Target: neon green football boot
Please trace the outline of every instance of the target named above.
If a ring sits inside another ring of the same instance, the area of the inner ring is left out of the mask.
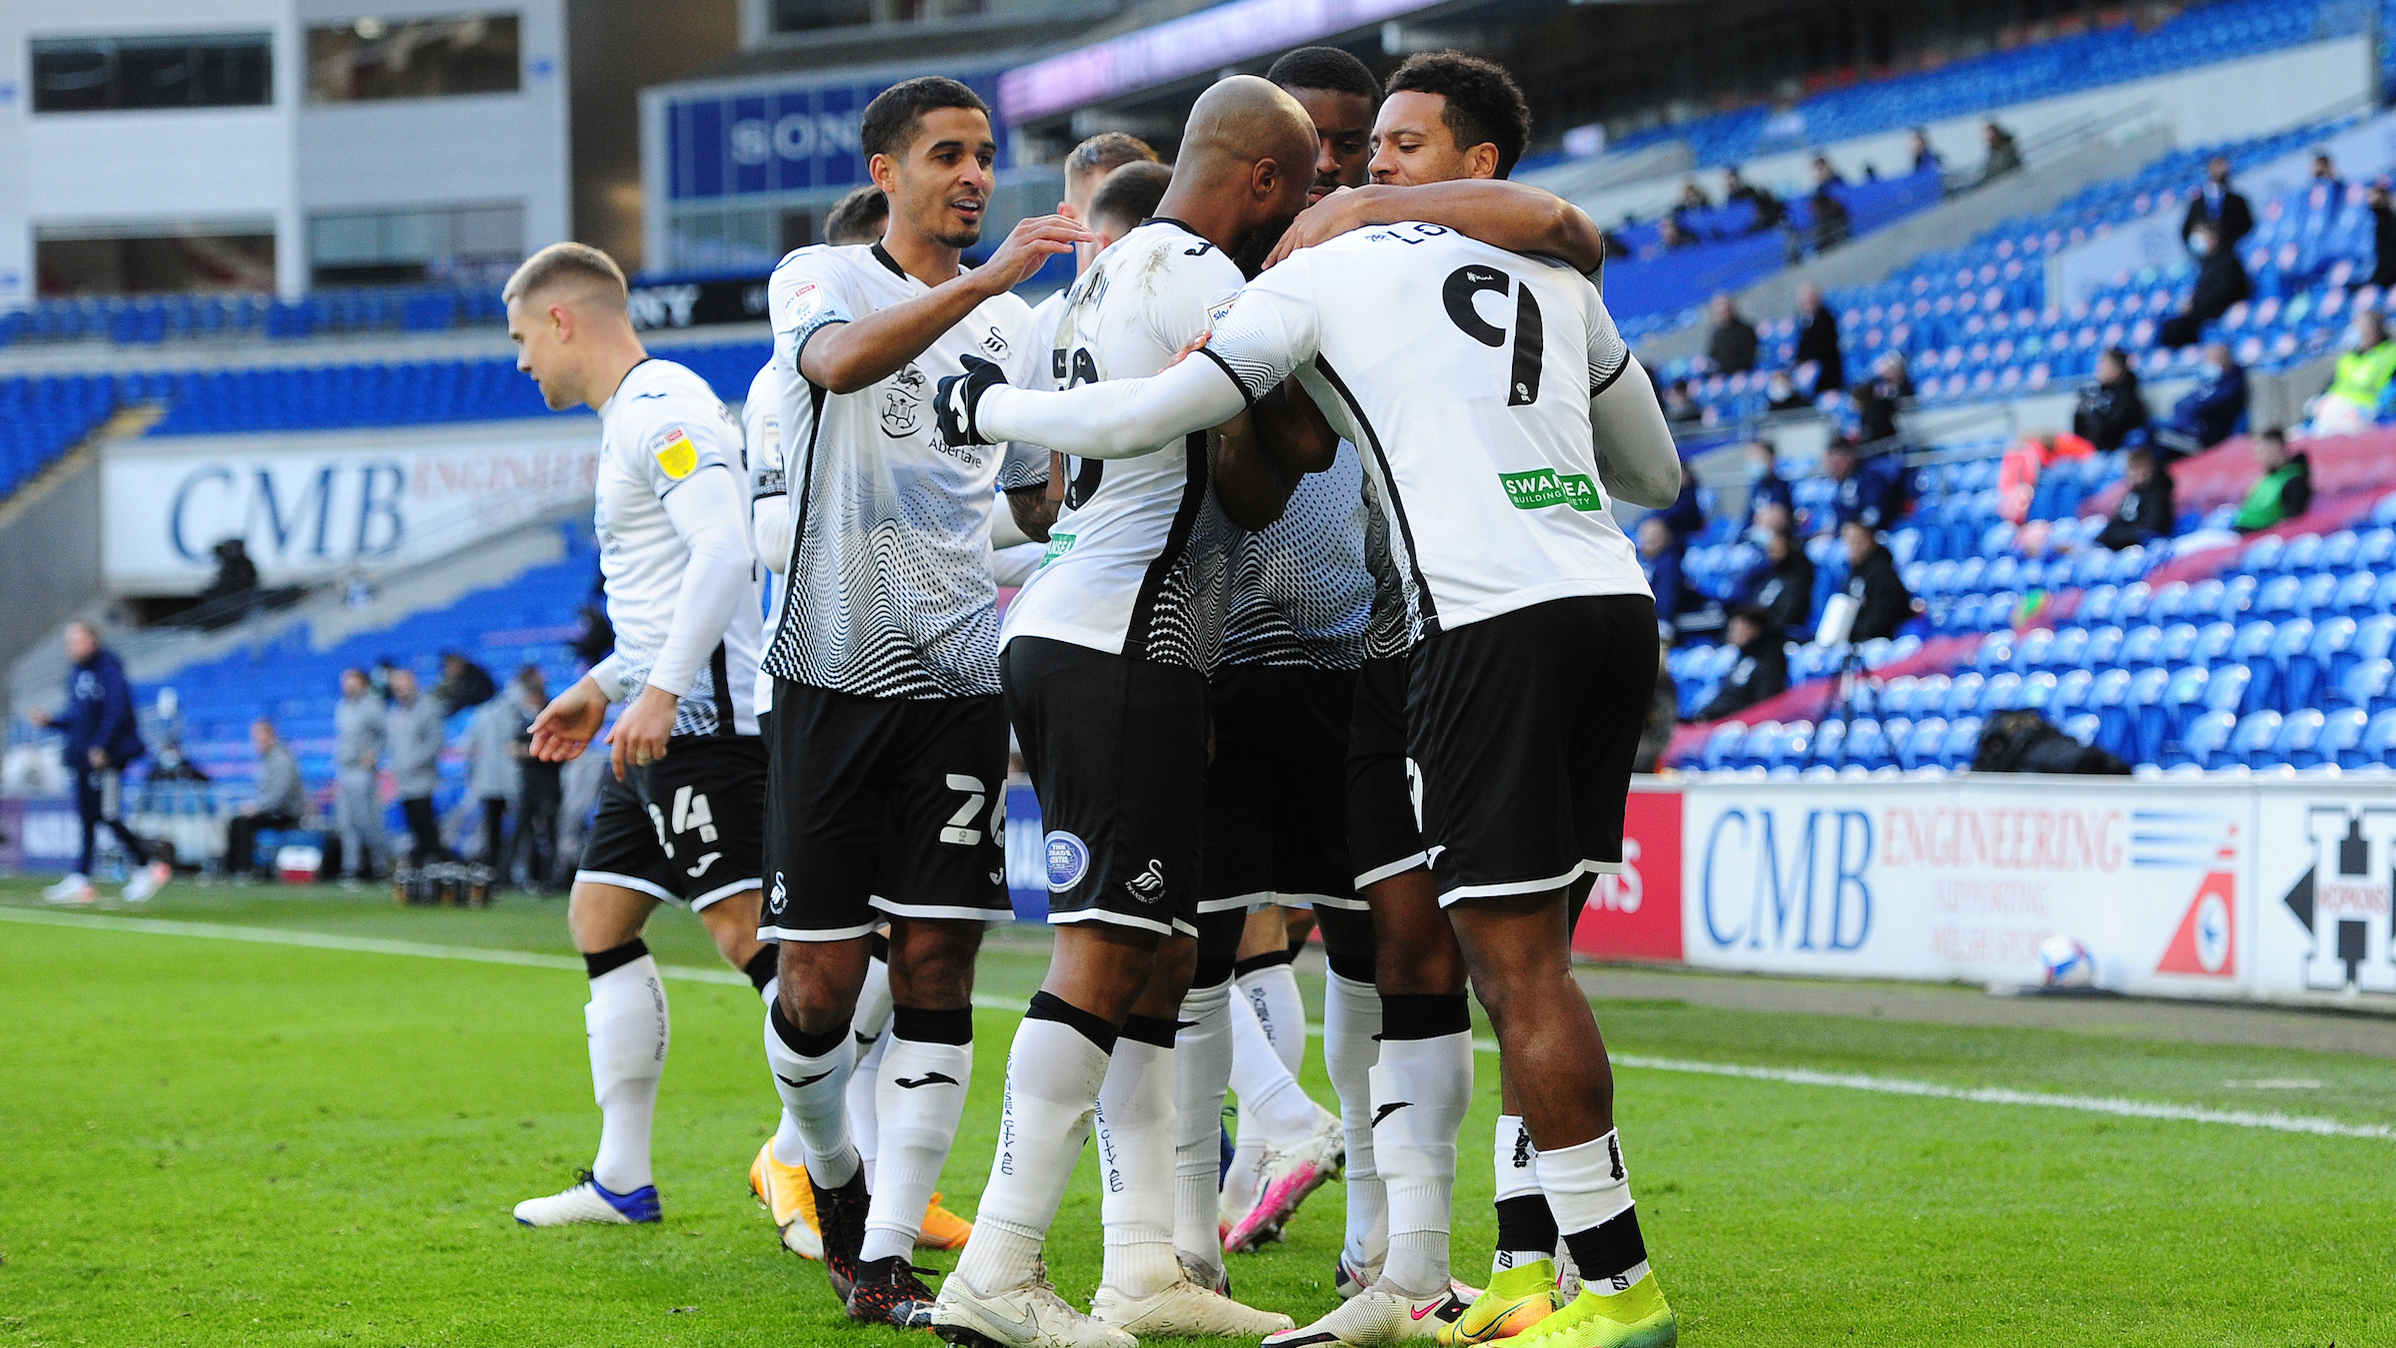
[[[1441,1327],[1435,1339],[1442,1346],[1470,1345],[1519,1336],[1557,1311],[1556,1270],[1552,1261],[1544,1259],[1495,1274],[1484,1291],[1458,1321]]]
[[[1586,1287],[1578,1298],[1511,1340],[1509,1348],[1674,1348],[1678,1341],[1675,1317],[1651,1272],[1624,1292],[1602,1296]]]

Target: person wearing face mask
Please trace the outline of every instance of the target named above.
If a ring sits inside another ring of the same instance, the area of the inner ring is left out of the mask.
[[[1774,412],[1811,410],[1812,401],[1796,388],[1787,371],[1775,370],[1767,377],[1766,396],[1769,410]]]
[[[2252,285],[2233,243],[2222,241],[2232,236],[2226,219],[2220,227],[2208,221],[2193,221],[2186,236],[2189,248],[2203,261],[2187,310],[2161,323],[2156,338],[2157,345],[2175,350],[2200,340],[2205,325],[2251,294]]]
[[[2176,402],[2168,420],[2151,428],[2149,442],[2164,467],[2180,456],[2210,447],[2229,437],[2247,410],[2247,389],[2244,371],[2235,363],[2228,345],[2216,341],[2205,348],[2203,369],[2197,386]]]
[[[1747,451],[1749,492],[1745,528],[1753,529],[1757,523],[1759,514],[1767,505],[1778,505],[1784,512],[1793,508],[1791,485],[1777,472],[1777,450],[1772,441],[1759,439],[1749,445]]]
[[[2348,349],[2339,356],[2330,388],[2310,405],[2309,435],[2316,436],[2352,434],[2371,427],[2396,371],[2396,341],[2390,341],[2380,313],[2365,309],[2358,314],[2350,334]]]
[[[1760,612],[1774,631],[1795,636],[1811,632],[1815,567],[1801,545],[1784,525],[1764,532],[1761,558],[1739,582],[1733,595],[1736,603]]]
[[[2254,226],[2254,218],[2247,198],[2229,187],[2231,166],[2227,156],[2215,155],[2207,163],[2207,182],[2190,202],[2183,224],[2182,238],[2200,258],[2205,254],[2196,247],[2193,234],[2201,224],[2212,229],[2211,244],[2233,249]]]
[[[2147,424],[2149,415],[2127,355],[2118,348],[2109,348],[2099,356],[2096,382],[2081,391],[2073,420],[2073,431],[2090,442],[2100,451],[2120,448],[2130,433]]]

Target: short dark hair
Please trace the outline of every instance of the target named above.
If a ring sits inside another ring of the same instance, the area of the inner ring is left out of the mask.
[[[2125,457],[2125,464],[2133,464],[2146,466],[2151,468],[2155,465],[2156,457],[2150,449],[2143,447],[2138,447],[2130,450]]]
[[[1066,160],[1066,171],[1084,174],[1109,172],[1124,165],[1137,162],[1158,162],[1159,156],[1144,140],[1123,131],[1099,133],[1084,140],[1069,153]]]
[[[1108,173],[1091,199],[1088,223],[1118,237],[1131,227],[1153,216],[1173,176],[1172,170],[1161,163],[1140,161],[1126,164]]]
[[[918,133],[923,116],[931,111],[950,108],[978,111],[988,118],[990,111],[986,103],[964,83],[945,77],[923,76],[892,85],[874,98],[864,111],[860,131],[864,155],[895,155],[904,151]]]
[[[1463,150],[1487,142],[1497,148],[1496,178],[1507,178],[1530,142],[1530,112],[1521,89],[1504,69],[1491,62],[1452,50],[1412,55],[1390,76],[1386,87],[1388,94],[1409,91],[1442,96],[1447,101],[1441,118]]]
[[[823,237],[827,243],[837,245],[869,244],[881,239],[889,213],[888,201],[881,189],[871,184],[865,184],[851,191],[836,204],[824,220]]]
[[[1310,89],[1355,93],[1376,104],[1382,95],[1380,85],[1363,61],[1343,49],[1324,46],[1307,46],[1290,51],[1276,60],[1264,77],[1284,89]]]
[[[1744,621],[1766,632],[1771,631],[1773,624],[1769,611],[1755,604],[1742,604],[1732,607],[1727,618],[1733,621]]]

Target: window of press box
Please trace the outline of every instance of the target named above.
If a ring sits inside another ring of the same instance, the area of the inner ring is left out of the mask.
[[[30,43],[34,113],[270,105],[272,98],[271,35],[264,33],[39,39]]]
[[[522,203],[491,203],[394,211],[319,214],[309,220],[309,253],[312,283],[319,286],[363,285],[434,280],[498,287],[526,254],[524,215]]]
[[[985,11],[985,0],[772,0],[771,14],[774,32],[787,33],[851,26],[904,23],[979,15]]]
[[[366,17],[339,25],[310,27],[308,34],[309,98],[314,104],[518,91],[521,85],[520,22],[515,14],[474,14],[429,18],[389,19]]]
[[[270,220],[162,228],[155,232],[111,234],[98,230],[40,230],[35,238],[35,269],[38,293],[44,297],[182,292],[271,291],[275,281],[275,238]]]

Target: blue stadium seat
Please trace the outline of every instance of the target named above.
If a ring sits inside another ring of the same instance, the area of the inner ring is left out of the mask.
[[[2354,768],[2383,767],[2396,766],[2396,708],[2373,714],[2365,730],[2354,762],[2348,763],[2342,758],[2342,765]]]
[[[2101,718],[2094,713],[2082,712],[2065,717],[2061,727],[2065,733],[2086,746],[2094,746],[2101,728]]]
[[[1722,770],[1733,765],[1739,750],[1747,734],[1747,727],[1739,722],[1727,721],[1718,725],[1708,737],[1701,752],[1700,763],[1708,770]]]
[[[2327,764],[2342,766],[2359,766],[2361,762],[2360,747],[2369,718],[2367,713],[2359,709],[2345,708],[2326,712],[2323,725],[2310,753],[2299,753],[2291,759],[2299,768],[2309,768]]]
[[[2302,767],[2318,761],[2317,745],[2325,727],[2326,716],[2318,709],[2302,708],[2285,713],[2271,742],[2255,756],[2248,759],[2250,766],[2265,767],[2282,763]]]
[[[2021,705],[2022,677],[2011,672],[2002,672],[1989,677],[1982,687],[1976,710],[1984,719],[2000,712],[2018,709]]]
[[[2225,751],[2217,755],[2204,755],[2201,760],[2208,769],[2236,764],[2254,767],[2265,766],[2283,726],[2283,717],[2277,711],[2261,710],[2236,721]],[[2227,712],[2215,712],[2202,719],[2232,715]]]
[[[2331,706],[2355,707],[2376,714],[2396,705],[2396,697],[2391,696],[2390,681],[2396,678],[2396,666],[2385,658],[2359,661],[2337,682],[2325,702]]]
[[[1983,687],[1986,681],[1980,674],[1967,672],[1953,677],[1944,704],[1938,710],[1950,721],[1969,716],[1979,704]]]
[[[1968,716],[1948,722],[1946,735],[1939,748],[1938,759],[1942,764],[1951,768],[1966,768],[1976,759],[1982,728],[1981,718]]]
[[[1940,717],[1930,716],[1915,721],[1907,738],[1901,742],[1898,751],[1898,761],[1908,771],[1936,765],[1940,762],[1939,756],[1948,734],[1948,723]]]

